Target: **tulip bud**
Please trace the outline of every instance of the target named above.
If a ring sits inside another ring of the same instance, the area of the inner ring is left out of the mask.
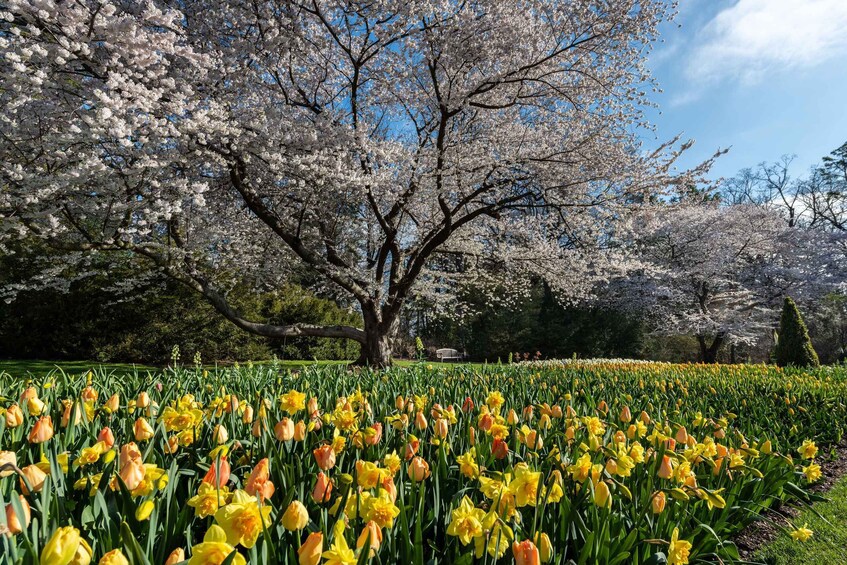
[[[35,423],[28,437],[28,441],[31,443],[38,444],[43,443],[51,439],[55,433],[51,416],[41,416]]]
[[[214,440],[218,445],[226,443],[228,439],[228,433],[224,425],[219,424],[215,426],[213,436]]]
[[[323,535],[320,531],[310,534],[298,550],[298,565],[319,565],[323,551]]]
[[[105,427],[98,433],[98,441],[102,441],[107,448],[110,449],[114,446],[115,442],[115,438],[112,431],[109,427]]]
[[[134,425],[134,436],[137,441],[144,441],[148,440],[154,436],[154,431],[151,425],[143,418],[138,418]]]
[[[120,398],[117,392],[108,399],[104,406],[107,410],[111,413],[117,412],[119,408]]]
[[[294,433],[294,422],[290,419],[284,416],[274,427],[274,434],[278,441],[288,441],[293,439]]]
[[[504,459],[508,456],[509,450],[508,444],[504,440],[500,439],[494,439],[492,443],[492,454],[496,459],[500,460]]]
[[[508,413],[507,414],[507,423],[514,426],[518,423],[518,417],[516,412],[514,409],[510,409]]]
[[[599,481],[594,487],[594,504],[599,507],[611,507],[611,493],[607,484],[603,481]]]
[[[525,540],[520,542],[514,541],[512,545],[512,549],[515,562],[516,565],[538,565],[541,563],[541,559],[539,550],[533,542],[529,540]]]
[[[313,450],[313,454],[320,469],[325,471],[334,468],[336,461],[336,454],[332,446],[333,445],[325,444]]]
[[[357,549],[362,549],[366,543],[369,543],[370,550],[369,552],[372,557],[374,555],[381,545],[383,536],[381,530],[375,521],[371,520],[366,524],[357,540],[356,545]]]
[[[401,395],[397,395],[395,399],[395,406],[398,411],[403,411],[405,406],[405,400],[403,396]]]
[[[41,553],[40,562],[49,564],[54,563],[81,563],[86,564],[90,563],[91,557],[91,548],[81,537],[79,530],[71,526],[59,527],[44,546]]]
[[[333,488],[331,480],[322,472],[318,472],[316,483],[311,495],[313,500],[317,503],[323,503],[329,500]]]
[[[468,396],[464,401],[462,407],[462,411],[466,413],[466,414],[472,412],[474,409],[474,403],[472,399]]]
[[[675,439],[678,444],[687,444],[689,437],[686,428],[683,426],[676,431]]]
[[[150,404],[150,398],[149,394],[145,391],[141,391],[137,397],[136,404],[139,408],[143,409],[147,408]]]
[[[129,565],[129,561],[127,559],[123,554],[120,549],[115,549],[110,551],[103,555],[97,565]]]
[[[176,565],[184,561],[186,557],[184,549],[180,548],[175,548],[170,554],[164,564],[165,565]]]
[[[26,498],[22,495],[18,495],[19,502],[23,513],[22,517],[17,514],[13,505],[10,501],[5,507],[5,514],[7,526],[11,534],[15,535],[20,533],[27,528],[31,520],[31,511],[30,506]],[[23,517],[23,522],[20,521]]]
[[[632,415],[629,406],[624,406],[619,416],[619,420],[624,423],[629,423],[632,419]]]
[[[310,520],[307,510],[303,504],[297,500],[293,500],[289,505],[282,517],[282,523],[285,528],[290,531],[301,530],[307,526]]]
[[[19,405],[15,404],[8,408],[5,415],[6,423],[6,428],[15,428],[19,426],[23,423],[24,417],[23,413]]]
[[[408,473],[409,478],[414,482],[419,482],[424,480],[430,476],[430,469],[428,463],[420,457],[414,457],[409,464]]]
[[[553,547],[549,536],[545,533],[541,532],[537,532],[535,538],[535,543],[539,550],[541,561],[543,563],[547,563],[551,561],[553,556]]]
[[[248,404],[245,408],[244,412],[242,414],[242,423],[248,425],[253,422],[254,414],[254,410],[253,406]]]
[[[0,451],[0,467],[7,465],[15,467],[17,466],[17,457],[15,452],[11,451]],[[12,468],[0,471],[0,478],[6,477],[11,475],[15,472]]]
[[[658,471],[658,476],[664,479],[668,479],[672,476],[673,472],[673,468],[670,459],[669,455],[664,455],[661,462],[660,467]]]
[[[652,512],[655,514],[661,514],[665,510],[666,502],[666,496],[664,492],[660,491],[653,495],[651,503],[652,507]]]
[[[20,470],[20,484],[23,494],[28,495],[32,492],[40,492],[42,489],[47,476],[48,475],[36,465],[29,465]],[[28,482],[29,487],[26,486]]]
[[[442,439],[446,438],[448,434],[448,423],[446,419],[441,418],[436,421],[434,425],[434,429],[436,436]]]
[[[415,418],[415,425],[418,430],[422,431],[426,429],[428,424],[425,416],[422,411],[418,411]]]
[[[300,420],[295,424],[293,437],[294,441],[304,441],[306,436],[307,430],[306,425],[304,421]]]

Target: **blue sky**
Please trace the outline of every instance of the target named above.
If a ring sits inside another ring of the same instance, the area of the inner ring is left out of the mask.
[[[688,167],[710,156],[716,149],[730,147],[730,152],[719,159],[712,171],[714,177],[735,175],[739,169],[765,161],[774,161],[784,154],[796,154],[793,171],[799,176],[831,151],[847,141],[847,0],[681,0],[679,14],[675,21],[662,27],[662,41],[650,57],[649,64],[663,92],[654,96],[661,112],[650,112],[658,140],[666,140],[681,132],[684,139],[694,138],[696,143],[680,163]]]

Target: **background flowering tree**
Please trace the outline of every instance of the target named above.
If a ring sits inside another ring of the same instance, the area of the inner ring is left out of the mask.
[[[390,339],[405,303],[418,292],[450,301],[450,291],[461,278],[487,276],[518,287],[531,275],[543,275],[559,293],[584,295],[604,271],[590,251],[612,219],[675,182],[695,183],[703,168],[672,179],[669,170],[678,152],[668,144],[653,152],[643,151],[635,132],[645,125],[641,111],[652,83],[643,65],[659,24],[673,8],[660,0],[494,1],[217,1],[167,2],[7,0],[2,9],[0,79],[0,245],[27,236],[66,252],[37,281],[61,281],[66,265],[101,264],[103,256],[136,261],[139,276],[168,276],[204,295],[222,315],[245,330],[273,338],[298,335],[349,338],[362,343],[362,360],[381,365],[390,361]],[[362,312],[364,327],[297,325],[276,326],[244,318],[226,298],[236,281],[274,288],[304,269],[326,294],[356,305]]]
[[[677,203],[644,208],[627,222],[619,235],[624,244],[624,256],[642,261],[642,266],[631,271],[629,277],[611,284],[626,305],[648,313],[657,332],[667,335],[692,335],[698,340],[702,362],[714,362],[722,345],[726,343],[756,343],[773,331],[783,299],[789,295],[804,301],[816,299],[836,289],[843,280],[843,238],[821,230],[802,229],[786,221],[781,209],[749,203],[723,206],[717,201],[684,200]]]

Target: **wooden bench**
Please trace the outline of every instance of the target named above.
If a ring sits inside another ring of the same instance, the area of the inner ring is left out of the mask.
[[[436,350],[436,358],[440,361],[444,362],[448,362],[452,361],[459,362],[463,361],[467,356],[463,353],[459,353],[459,351],[455,349],[449,348],[444,348]]]

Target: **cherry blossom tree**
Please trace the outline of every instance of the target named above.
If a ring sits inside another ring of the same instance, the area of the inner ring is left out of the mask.
[[[456,0],[146,0],[3,0],[0,17],[0,244],[31,236],[64,252],[68,265],[107,255],[137,261],[139,274],[170,277],[204,295],[222,315],[245,330],[270,337],[306,335],[354,339],[362,344],[362,361],[381,365],[390,362],[390,341],[405,303],[418,293],[449,301],[451,287],[462,277],[519,286],[531,275],[544,275],[558,291],[574,296],[587,293],[595,280],[606,275],[590,249],[609,222],[675,183],[696,183],[705,168],[674,175],[672,165],[682,148],[673,141],[651,152],[641,145],[647,94],[655,87],[644,65],[659,23],[672,16],[675,5],[659,0],[536,0],[463,2]],[[293,325],[279,326],[243,318],[226,296],[237,280],[274,288],[302,268],[321,283],[322,292],[360,308],[365,327]],[[42,280],[61,280],[63,265],[54,263]]]
[[[844,252],[842,238],[817,230],[807,230],[788,225],[780,209],[748,203],[723,206],[716,202],[685,201],[658,205],[632,217],[618,236],[627,243],[621,253],[639,259],[643,265],[615,285],[624,301],[648,314],[659,334],[691,335],[697,337],[703,362],[714,362],[722,345],[726,343],[756,343],[774,330],[783,298],[787,296],[809,301],[837,288],[844,280]]]

